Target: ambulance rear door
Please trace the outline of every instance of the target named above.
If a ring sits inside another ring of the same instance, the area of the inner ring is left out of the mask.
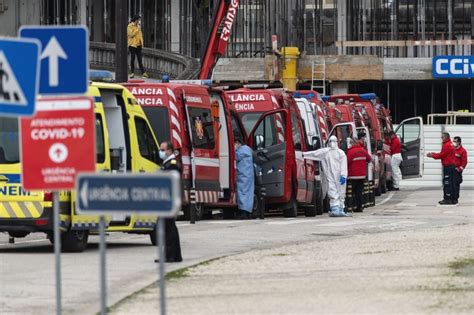
[[[211,102],[207,89],[192,87],[183,87],[183,94],[185,105],[190,140],[192,149],[190,156],[190,161],[192,173],[192,186],[196,191],[196,202],[201,203],[213,203],[218,202],[221,190],[220,179],[219,137],[216,133],[215,124],[218,123],[212,113]]]
[[[399,138],[402,145],[402,152],[401,152],[403,160],[401,166],[401,171],[404,179],[422,177],[424,169],[424,138],[423,121],[422,117],[415,117],[404,120],[396,129],[395,132]]]

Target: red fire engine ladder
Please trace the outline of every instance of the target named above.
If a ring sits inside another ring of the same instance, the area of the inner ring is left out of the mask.
[[[212,79],[213,70],[218,60],[224,53],[230,37],[233,24],[236,17],[239,5],[239,0],[220,0],[213,17],[209,36],[206,48],[202,59],[200,72],[198,78],[201,80]]]

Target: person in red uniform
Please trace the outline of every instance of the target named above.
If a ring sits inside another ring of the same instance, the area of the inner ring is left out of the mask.
[[[454,188],[455,164],[455,149],[450,137],[449,133],[443,131],[442,136],[442,148],[441,152],[437,153],[430,152],[426,156],[436,159],[440,159],[442,163],[443,169],[443,193],[444,195],[443,200],[439,201],[439,204],[444,205],[455,204]]]
[[[457,205],[459,197],[460,189],[460,184],[463,182],[462,173],[466,167],[467,163],[467,152],[462,145],[461,137],[457,136],[453,140],[455,151],[455,166],[456,168],[454,174],[455,179],[454,184],[455,189],[454,192],[454,200]]]
[[[392,190],[398,191],[400,182],[402,178],[402,174],[400,169],[400,165],[403,160],[401,153],[401,144],[399,139],[397,135],[392,131],[389,133],[390,139],[391,162],[392,174]]]
[[[363,193],[364,181],[367,175],[367,163],[371,163],[371,157],[366,149],[364,149],[363,145],[365,137],[365,133],[359,133],[357,139],[358,140],[352,139],[351,141],[352,145],[348,150],[346,154],[347,155],[348,171],[348,179],[352,186],[353,193],[356,205],[356,209],[355,212],[363,212]]]

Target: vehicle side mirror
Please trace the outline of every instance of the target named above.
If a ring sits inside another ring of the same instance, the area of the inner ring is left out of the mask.
[[[377,143],[377,150],[379,151],[383,150],[383,142],[382,140],[378,140]]]
[[[262,148],[263,148],[264,141],[264,137],[261,135],[255,135],[255,140],[254,142],[257,148],[257,149]]]

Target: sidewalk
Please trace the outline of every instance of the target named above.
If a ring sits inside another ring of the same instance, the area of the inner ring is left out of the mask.
[[[472,314],[474,310],[474,238],[473,205],[471,197],[459,207],[412,207],[417,209],[410,212],[410,216],[428,219],[430,215],[465,216],[464,222],[459,223],[417,228],[392,230],[388,223],[388,232],[376,233],[370,226],[356,235],[335,234],[323,241],[319,240],[261,250],[256,250],[216,260],[170,275],[167,284],[168,314],[333,314],[337,313],[378,314],[428,313],[439,314]],[[112,314],[155,314],[159,309],[158,292],[156,284],[123,301],[112,309]],[[417,197],[415,193],[410,199],[399,204],[398,210],[409,207]],[[429,198],[428,193],[420,192],[422,198]]]

